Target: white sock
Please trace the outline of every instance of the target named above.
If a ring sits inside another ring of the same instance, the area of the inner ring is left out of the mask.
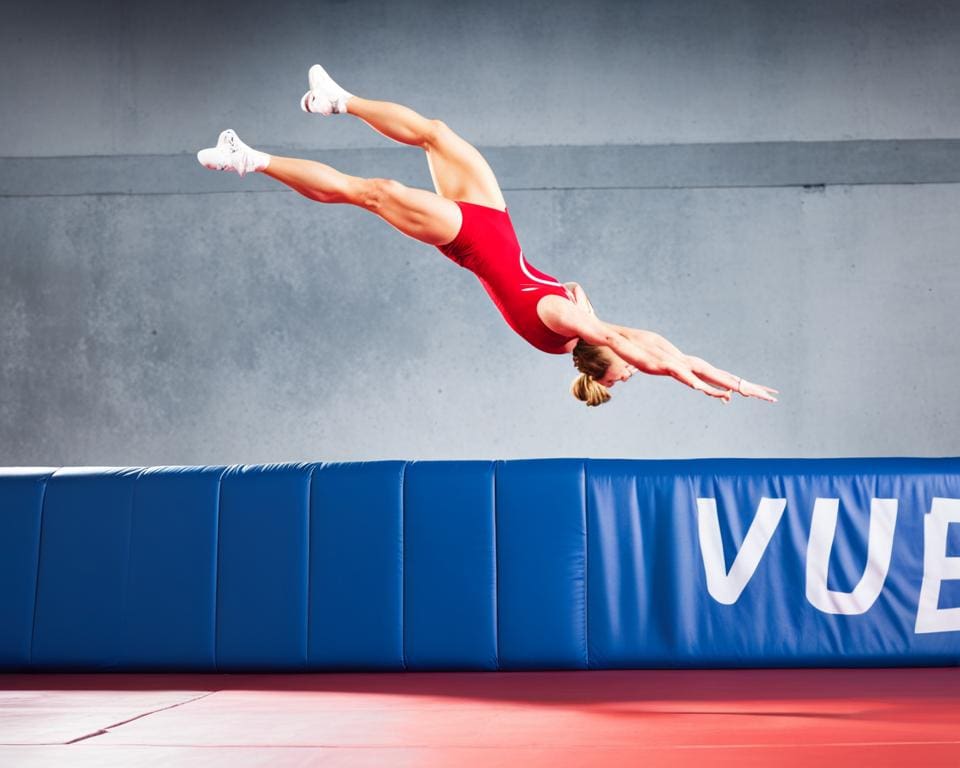
[[[308,73],[309,91],[301,98],[301,107],[305,111],[323,115],[340,114],[347,113],[347,100],[353,96],[333,80],[321,65],[312,65]]]
[[[270,158],[269,154],[250,148],[248,154],[249,161],[248,166],[248,171],[260,172],[269,166]]]
[[[347,113],[347,100],[351,98],[354,95],[344,90],[337,100],[337,108],[336,112],[343,114]]]
[[[260,171],[268,166],[270,157],[265,153],[256,150],[244,143],[235,133],[231,132],[237,148],[236,162],[238,166],[237,171],[241,176],[248,172],[252,172]]]
[[[301,100],[301,106],[304,111],[322,115],[343,114],[347,113],[347,100],[353,97],[353,94],[343,91],[333,98],[331,98],[308,91]]]
[[[211,170],[232,170],[242,177],[247,173],[253,171],[261,171],[268,167],[271,158],[268,154],[255,150],[242,142],[233,130],[228,130],[221,132],[217,146],[199,151],[197,157],[200,163]]]

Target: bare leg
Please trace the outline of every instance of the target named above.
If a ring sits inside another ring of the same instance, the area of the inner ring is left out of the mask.
[[[427,141],[434,128],[432,120],[424,117],[409,107],[391,102],[366,99],[357,96],[353,96],[347,100],[347,112],[360,118],[375,130],[388,138],[403,144],[422,147]]]
[[[302,159],[271,156],[269,164],[262,172],[288,186],[310,199],[322,203],[345,203],[364,208],[378,215],[407,236],[432,245],[447,244],[455,238],[461,223],[461,213],[455,203],[426,190],[407,187],[396,180],[377,178],[372,179],[350,176],[320,162]]]
[[[424,117],[409,107],[391,102],[372,100],[353,96],[346,101],[347,112],[358,117],[384,136],[400,143],[421,147],[426,151],[428,163],[437,194],[452,200],[462,200],[505,210],[506,203],[492,170],[480,152],[441,121]]]
[[[324,203],[341,203],[360,204],[365,179],[348,175],[322,163],[302,159],[271,156],[269,165],[261,172],[285,184],[311,200]]]

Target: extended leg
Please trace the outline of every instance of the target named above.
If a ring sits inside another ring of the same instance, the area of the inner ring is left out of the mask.
[[[426,118],[407,106],[387,101],[381,101],[352,96],[347,100],[346,109],[348,113],[360,118],[375,130],[388,138],[407,145],[423,147],[428,143],[437,127],[437,121]]]
[[[344,203],[359,206],[377,214],[405,235],[431,245],[446,244],[454,239],[460,227],[461,217],[459,209],[454,203],[426,190],[411,188],[391,179],[376,178],[370,179],[348,175],[320,162],[301,159],[271,156],[269,164],[262,172],[292,188],[309,199],[323,203]]]
[[[501,209],[506,209],[506,203],[493,171],[480,152],[441,121],[424,117],[408,107],[390,102],[364,99],[353,95],[347,102],[347,111],[361,119],[381,134],[401,143],[422,147],[426,152],[432,179],[437,193],[452,200],[462,200]]]
[[[324,203],[346,203],[362,207],[378,215],[407,236],[432,245],[441,245],[452,241],[461,227],[462,217],[458,206],[453,202],[426,190],[411,188],[391,179],[376,178],[370,179],[347,175],[325,164],[310,160],[272,156],[249,147],[231,129],[221,133],[217,146],[198,151],[198,161],[210,170],[233,171],[242,176],[251,172],[261,172],[285,184],[312,200]]]
[[[344,113],[350,113],[360,118],[381,134],[399,143],[422,147],[426,152],[431,175],[438,194],[452,200],[462,200],[504,209],[506,204],[493,172],[478,150],[459,136],[441,121],[424,117],[408,107],[391,102],[365,99],[347,92],[333,80],[320,65],[314,65],[309,72],[310,89],[300,102],[305,110],[326,115]]]
[[[285,184],[309,199],[323,203],[339,203],[358,204],[363,195],[363,186],[366,179],[345,174],[325,164],[304,159],[270,156],[269,165],[261,172]]]

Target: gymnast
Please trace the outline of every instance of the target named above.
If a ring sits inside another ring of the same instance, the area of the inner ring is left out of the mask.
[[[437,119],[427,119],[404,105],[356,97],[339,86],[319,64],[308,72],[309,89],[300,101],[303,111],[318,115],[353,114],[391,140],[424,148],[436,193],[406,186],[393,179],[352,177],[316,161],[268,155],[246,146],[233,130],[223,130],[215,147],[201,150],[196,157],[205,168],[239,173],[259,172],[270,176],[312,200],[323,203],[346,203],[362,207],[380,216],[405,235],[432,246],[476,275],[510,327],[534,347],[549,354],[571,353],[580,375],[571,386],[572,395],[592,407],[610,400],[609,388],[639,372],[669,376],[727,404],[733,392],[775,403],[777,391],[716,368],[700,358],[686,355],[659,334],[604,322],[597,317],[582,287],[574,282],[562,283],[527,263],[515,234],[504,198],[493,172],[478,150]]]

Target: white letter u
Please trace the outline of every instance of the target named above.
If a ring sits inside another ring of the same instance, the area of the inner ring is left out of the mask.
[[[827,583],[830,555],[834,544],[838,517],[839,499],[816,498],[807,553],[806,574],[806,596],[809,602],[822,612],[835,614],[856,615],[865,613],[874,603],[882,590],[890,565],[898,504],[898,499],[872,499],[868,539],[867,563],[862,577],[851,593],[828,590]]]

